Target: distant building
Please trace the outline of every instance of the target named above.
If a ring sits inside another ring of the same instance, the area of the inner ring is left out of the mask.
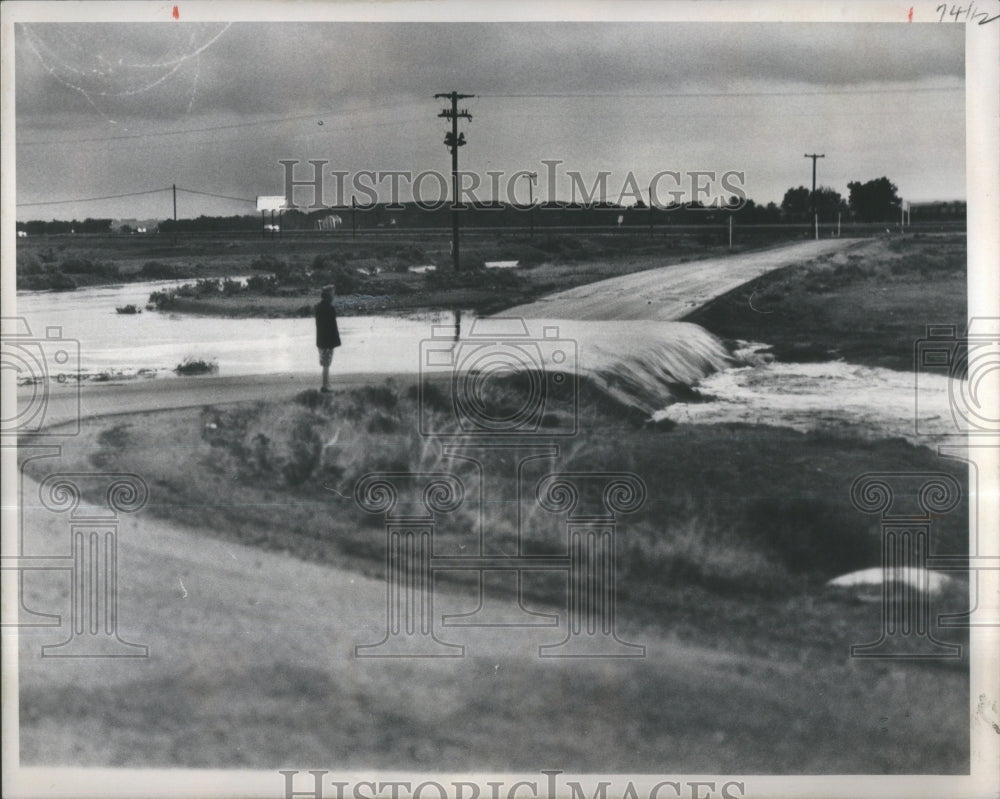
[[[329,215],[327,216],[316,220],[316,227],[318,230],[325,231],[335,230],[342,225],[343,219],[338,215]]]
[[[147,219],[124,218],[111,220],[110,230],[115,233],[143,233],[154,232],[158,231],[159,219]]]
[[[937,221],[962,221],[966,219],[967,205],[966,201],[933,201],[929,202],[909,202],[910,216],[910,222]]]

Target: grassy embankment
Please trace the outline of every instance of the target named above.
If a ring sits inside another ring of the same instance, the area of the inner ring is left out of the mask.
[[[627,683],[641,700],[629,705],[629,725],[646,737],[672,732],[700,743],[702,757],[728,735],[741,739],[731,722],[760,695],[741,762],[762,771],[781,771],[807,762],[811,771],[963,772],[968,763],[968,719],[967,659],[939,664],[916,661],[851,661],[848,647],[878,638],[880,607],[823,589],[829,576],[879,563],[879,521],[852,508],[848,489],[857,475],[877,471],[946,471],[966,484],[965,466],[899,440],[867,441],[844,434],[812,434],[748,425],[653,427],[583,383],[577,436],[562,443],[558,461],[538,466],[561,471],[631,471],[649,488],[645,506],[620,520],[618,544],[619,618],[678,640],[746,658],[746,685],[675,696],[661,694],[670,683],[646,670]],[[446,390],[429,391],[421,409],[414,386],[388,383],[327,395],[304,391],[292,404],[257,403],[87,421],[60,468],[137,472],[151,485],[150,512],[214,536],[378,576],[384,572],[384,520],[361,511],[350,497],[358,478],[371,471],[456,471],[466,482],[470,501],[439,528],[434,551],[449,552],[469,543],[478,489],[471,475],[442,454],[440,442],[418,434],[419,415],[439,433],[455,430],[454,408]],[[758,280],[755,308],[762,293],[771,315],[738,308],[753,288],[734,292],[706,309],[700,322],[723,336],[774,342],[779,357],[795,357],[794,341],[810,340],[813,352],[836,348],[856,362],[908,366],[910,325],[918,338],[926,321],[962,320],[965,277],[957,267],[961,241],[909,239],[873,245],[852,262],[820,261]],[[524,547],[536,554],[558,552],[566,540],[557,522],[527,508]],[[536,750],[540,745],[518,716],[516,735],[482,684],[467,685],[458,677],[462,699]],[[933,523],[933,552],[962,552],[967,546],[967,514],[963,507]],[[517,535],[510,506],[487,505],[483,520],[495,547],[508,550]],[[511,381],[486,384],[487,412],[501,418],[526,401]],[[564,584],[526,578],[527,604],[542,609],[564,605]],[[932,606],[935,614],[966,609],[968,589],[961,580]],[[863,721],[874,713],[885,718],[905,715],[908,735],[901,741]],[[518,706],[541,685],[552,691],[551,674],[530,672],[512,703]],[[835,699],[843,718],[861,718],[861,725],[826,726],[825,701]],[[788,673],[764,687],[754,657],[779,664]],[[382,741],[369,756],[410,763],[411,756]],[[312,696],[329,678],[319,669],[293,696]],[[489,487],[504,497],[515,493],[512,468]],[[700,737],[702,722],[726,727],[714,744]],[[421,735],[430,749],[443,746],[444,727]],[[647,772],[672,755],[668,752],[638,757]],[[448,591],[467,592],[470,575],[455,574]],[[851,331],[874,305],[880,316],[856,334]],[[961,631],[934,629],[938,639],[965,643]],[[396,710],[389,727],[410,724],[406,711]],[[316,727],[342,726],[339,716],[316,720]],[[662,717],[677,701],[685,710],[683,717]],[[919,720],[909,721],[919,683]],[[795,742],[784,736],[791,718],[796,726]],[[546,423],[556,429],[563,420],[557,414]],[[370,696],[357,712],[370,714]]]
[[[830,361],[839,358],[851,363],[910,371],[914,368],[914,343],[925,335],[926,325],[951,324],[963,329],[967,315],[966,236],[956,234],[920,235],[873,239],[858,249],[772,272],[728,293],[688,316],[686,320],[700,325],[721,337],[769,343],[777,360],[792,362]]]
[[[307,313],[321,286],[332,282],[338,288],[338,308],[345,314],[400,310],[460,308],[487,313],[558,290],[617,275],[727,253],[718,235],[680,235],[653,239],[632,232],[619,234],[540,234],[536,236],[469,233],[463,237],[463,273],[453,274],[447,238],[436,236],[355,241],[346,236],[313,236],[264,241],[250,237],[181,239],[170,245],[168,237],[103,237],[88,243],[65,237],[18,241],[18,289],[72,289],[76,287],[138,280],[191,279],[182,290],[155,295],[153,305],[173,311],[231,316],[300,316]],[[484,269],[485,261],[519,261],[518,269]],[[438,271],[425,274],[408,272],[409,267],[434,264]],[[736,246],[735,252],[765,245],[765,238]],[[226,278],[248,275],[254,279],[248,288]]]
[[[622,600],[639,614],[655,617],[665,609],[691,608],[702,618],[704,595],[719,603],[716,622],[725,629],[759,611],[758,601],[792,616],[782,638],[841,649],[843,644],[821,620],[827,611],[807,620],[797,607],[805,596],[818,601],[824,581],[837,574],[879,564],[878,523],[851,508],[848,491],[855,476],[869,471],[949,471],[965,483],[965,469],[900,440],[870,442],[844,435],[806,434],[741,425],[652,427],[584,382],[579,434],[562,446],[558,469],[633,471],[648,484],[650,500],[629,520],[621,544]],[[370,471],[428,471],[457,468],[442,458],[440,441],[419,434],[416,387],[389,384],[336,393],[330,398],[305,391],[292,406],[262,404],[148,415],[140,422],[89,422],[90,466],[134,471],[147,477],[159,498],[153,512],[249,543],[376,573],[384,557],[379,520],[360,512],[349,497],[358,478]],[[723,297],[690,317],[721,336],[771,342],[779,359],[841,355],[855,362],[908,368],[924,323],[964,319],[964,238],[913,238],[871,242],[866,248],[779,271]],[[936,548],[955,552],[963,550],[968,519],[958,510],[935,526]],[[426,394],[424,411],[436,431],[455,425],[451,398],[436,389]],[[500,417],[513,413],[527,401],[513,383],[489,383],[488,396]],[[509,517],[489,518],[487,526],[508,543],[516,536]],[[562,545],[551,530],[529,544],[546,553]],[[715,640],[719,631],[692,620],[691,633]],[[542,602],[555,599],[542,585],[535,591]],[[862,626],[872,621],[866,607],[856,618]]]

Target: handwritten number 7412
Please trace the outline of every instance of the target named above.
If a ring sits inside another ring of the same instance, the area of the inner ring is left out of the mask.
[[[951,17],[954,22],[967,22],[971,20],[977,21],[979,25],[983,25],[992,22],[1000,18],[1000,14],[989,16],[988,12],[982,11],[976,11],[976,3],[971,3],[967,8],[960,5],[948,4],[942,4],[936,7],[936,11],[940,13],[939,23],[946,21],[946,17]]]

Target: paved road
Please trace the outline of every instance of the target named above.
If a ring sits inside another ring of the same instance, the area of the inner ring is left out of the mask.
[[[302,391],[319,386],[319,375],[286,373],[273,375],[169,378],[90,384],[83,383],[80,387],[52,384],[46,398],[33,398],[31,387],[18,388],[19,409],[32,401],[45,403],[43,429],[54,437],[67,432],[58,428],[81,418],[259,400],[273,401],[291,398]],[[381,382],[391,375],[352,373],[333,376],[338,387],[351,387]],[[32,423],[38,424],[38,417]]]
[[[502,316],[518,316],[531,319],[619,320],[678,321],[713,299],[768,272],[835,252],[856,244],[856,239],[831,239],[819,241],[811,241],[768,250],[679,264],[630,274],[576,287],[503,312]]]

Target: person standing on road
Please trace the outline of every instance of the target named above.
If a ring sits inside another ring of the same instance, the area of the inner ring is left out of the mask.
[[[321,300],[316,305],[314,310],[316,326],[316,345],[319,351],[319,359],[322,370],[322,382],[321,391],[327,393],[331,391],[329,384],[329,373],[335,348],[341,345],[335,309],[333,305],[334,286],[325,286],[321,292]]]

